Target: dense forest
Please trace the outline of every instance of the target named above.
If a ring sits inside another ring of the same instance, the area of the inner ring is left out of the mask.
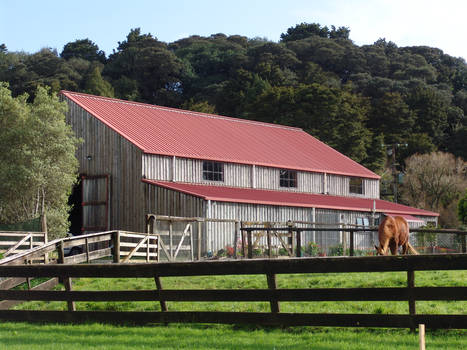
[[[396,150],[396,162],[401,169],[404,160],[412,154],[444,151],[467,160],[467,66],[465,60],[444,54],[442,50],[425,46],[399,47],[394,43],[381,38],[371,45],[358,46],[351,41],[349,28],[303,23],[287,29],[278,42],[235,35],[214,34],[208,37],[192,36],[170,43],[159,41],[154,35],[141,33],[140,29],[133,29],[111,54],[107,55],[90,38],[68,42],[60,53],[54,49],[45,48],[36,53],[10,52],[6,43],[0,45],[0,81],[7,81],[14,97],[27,92],[32,100],[38,86],[50,86],[53,92],[64,89],[161,105],[300,127],[358,162],[380,174],[384,172],[387,160],[387,151]]]

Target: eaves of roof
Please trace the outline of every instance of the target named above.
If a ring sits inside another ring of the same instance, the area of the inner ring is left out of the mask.
[[[143,182],[187,194],[207,200],[225,202],[282,206],[309,208],[313,208],[329,209],[351,211],[372,212],[374,206],[377,213],[390,213],[394,215],[413,215],[435,217],[440,215],[437,213],[400,204],[377,199],[354,197],[332,196],[331,195],[302,193],[285,191],[277,191],[260,189],[242,188],[170,182],[159,181],[143,179]]]

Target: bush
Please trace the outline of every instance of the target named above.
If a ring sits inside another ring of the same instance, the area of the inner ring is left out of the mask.
[[[321,247],[317,244],[313,242],[310,242],[306,247],[305,251],[307,255],[312,256],[319,256],[322,252]]]
[[[342,244],[338,244],[338,245],[330,247],[329,250],[329,256],[343,256],[344,254],[344,249]]]

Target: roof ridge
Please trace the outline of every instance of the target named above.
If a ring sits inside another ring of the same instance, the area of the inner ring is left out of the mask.
[[[103,100],[114,103],[118,103],[132,106],[136,106],[164,111],[168,111],[180,114],[191,115],[197,117],[230,121],[244,124],[259,125],[267,127],[290,130],[296,131],[300,131],[304,132],[302,128],[278,124],[269,123],[239,118],[225,116],[213,114],[186,110],[168,107],[133,101],[124,100],[120,99],[107,97],[88,94],[84,93],[62,90],[61,93],[70,96],[85,96],[91,99],[98,100]]]

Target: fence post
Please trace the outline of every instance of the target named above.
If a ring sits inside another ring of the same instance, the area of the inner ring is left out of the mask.
[[[64,258],[65,258],[64,253],[63,240],[61,240],[58,245],[58,262],[59,264],[63,264],[65,263]]]
[[[156,286],[159,291],[163,289],[162,286],[161,282],[160,277],[156,275],[154,278],[155,280]],[[162,300],[160,300],[161,311],[164,312],[168,311],[168,309],[165,300],[160,299]]]
[[[349,235],[350,235],[349,240],[349,246],[350,244],[349,250],[349,254],[350,256],[354,256],[354,235],[355,231],[350,228]]]
[[[90,262],[89,251],[89,245],[88,238],[85,238],[85,246],[86,258],[86,262],[88,263]]]
[[[425,344],[425,324],[419,324],[419,346],[420,344],[419,348],[420,350],[424,350],[426,349]]]
[[[462,249],[462,253],[467,253],[467,234],[463,234],[465,235],[461,235],[461,241]]]
[[[293,231],[292,226],[293,228],[293,224],[290,219],[289,221],[288,219],[287,223],[288,229],[288,245],[290,245],[291,251],[289,252],[289,256],[293,257],[293,246],[294,248],[293,239]]]
[[[198,261],[201,260],[202,241],[202,224],[201,220],[198,220],[197,225],[198,229],[197,236],[198,241],[197,242],[197,259]]]
[[[59,254],[58,262],[59,264],[63,264],[65,263],[64,258],[64,251],[63,240],[59,242],[58,247],[58,256]],[[70,277],[68,277],[62,276],[64,286],[66,291],[71,291],[72,289],[72,282]],[[74,311],[76,310],[74,301],[68,300],[67,303],[68,307],[68,311]]]
[[[247,256],[247,245],[245,244],[246,240],[245,230],[241,229],[242,246],[242,250],[243,258],[246,258]],[[244,224],[242,222],[242,228],[244,228]]]
[[[267,250],[268,258],[271,258],[272,257],[271,246],[271,233],[269,229],[266,231],[267,235]]]
[[[68,292],[72,291],[72,279],[69,277],[65,277],[64,280],[65,290]],[[76,311],[75,301],[69,300],[67,302],[68,307],[68,311]]]
[[[301,230],[298,228],[296,228],[296,257],[301,257]]]
[[[247,231],[248,254],[248,258],[251,259],[253,258],[253,249],[252,231],[253,230],[249,229]]]
[[[169,245],[170,261],[173,261],[173,222],[171,221],[169,221]]]
[[[113,243],[114,247],[113,252],[113,263],[120,263],[120,231],[115,231],[113,234]]]
[[[238,240],[241,233],[240,232],[240,223],[239,221],[235,221],[235,226],[234,231],[235,229],[234,248],[233,246],[234,252],[234,259],[237,259],[237,250]]]
[[[276,281],[275,274],[271,273],[267,273],[267,279],[268,287],[272,294],[276,289]],[[280,308],[279,303],[275,297],[271,297],[270,302],[271,312],[274,313],[278,313],[280,312]]]
[[[190,222],[189,230],[190,238],[189,236],[190,241],[190,245],[191,259],[192,263],[194,261],[194,257],[193,236],[193,226]]]
[[[46,215],[44,214],[42,215],[41,216],[41,230],[44,234],[44,244],[47,244],[48,242],[48,237],[47,224]],[[44,256],[44,264],[48,264],[49,260],[48,255],[49,257],[49,253],[47,251]]]
[[[410,316],[415,316],[416,314],[416,305],[415,300],[413,294],[413,289],[415,285],[415,275],[414,270],[408,270],[407,273],[407,280],[408,294],[409,312]],[[412,325],[411,330],[415,332],[415,326],[413,323],[413,317],[412,320]]]

